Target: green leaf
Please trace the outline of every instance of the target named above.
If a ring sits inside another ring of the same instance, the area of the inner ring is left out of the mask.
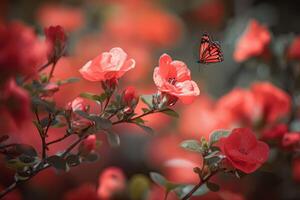
[[[94,101],[97,101],[102,103],[107,97],[108,96],[104,93],[100,95],[101,96],[92,93],[84,92],[86,93],[81,93],[80,96],[81,97]]]
[[[90,153],[84,157],[84,161],[93,162],[97,161],[99,159],[99,155],[97,153],[93,152],[91,153]]]
[[[194,185],[181,185],[183,186],[178,187],[175,191],[176,194],[181,198],[182,198],[190,192],[194,187]],[[205,194],[209,192],[210,191],[206,185],[207,184],[204,184],[196,190],[193,194],[192,196],[200,196]]]
[[[141,99],[151,110],[153,107],[153,102],[152,104],[153,98],[153,96],[151,95],[143,95],[142,94]]]
[[[215,157],[210,157],[205,159],[208,166],[209,165],[218,164],[222,159],[222,158],[218,156],[213,156]]]
[[[96,124],[97,129],[106,130],[111,129],[112,127],[112,122],[110,120],[103,118],[99,116],[93,115],[91,115],[87,118],[95,122]]]
[[[139,124],[143,124],[146,122],[141,118],[137,118],[133,120],[134,123]]]
[[[213,132],[212,132],[209,137],[209,141],[210,145],[212,145],[220,140],[220,138],[229,136],[231,132],[228,130],[217,130]]]
[[[143,129],[145,132],[151,135],[154,135],[154,133],[153,129],[147,126],[137,123],[136,124],[136,125]]]
[[[203,151],[200,143],[196,140],[186,140],[184,141],[179,145],[183,148],[190,151],[196,152],[203,153]]]
[[[81,80],[79,79],[81,78],[76,77],[72,77],[70,78],[69,78],[65,80],[61,80],[56,83],[59,85],[67,84],[71,83],[75,83]]]
[[[31,146],[26,144],[17,144],[16,146],[15,144],[15,149],[17,153],[26,155],[27,156],[32,157],[36,157],[38,155],[35,149],[33,149],[35,148]]]
[[[150,109],[146,108],[142,108],[143,113],[146,113],[150,111]]]
[[[89,119],[90,115],[87,113],[81,110],[75,110],[74,112],[79,115],[87,119]]]
[[[165,187],[167,182],[166,178],[160,174],[156,172],[150,172],[150,177],[152,180],[152,181],[161,186]]]
[[[168,108],[166,109],[165,109],[162,111],[161,112],[172,117],[179,118],[179,114],[173,110],[169,108]]]
[[[48,163],[52,166],[58,170],[62,170],[66,171],[67,169],[67,163],[62,157],[55,155],[53,156],[51,156],[47,158]]]
[[[150,187],[150,182],[148,178],[144,175],[140,174],[137,174],[132,177],[129,182],[129,191],[130,199],[134,200],[138,200],[145,199],[145,198]]]
[[[80,157],[77,155],[72,154],[66,157],[66,162],[68,165],[69,166],[74,167],[80,164],[81,162]]]
[[[220,186],[216,184],[211,182],[207,182],[206,185],[209,190],[213,192],[216,192],[220,190]]]
[[[39,97],[32,97],[32,101],[33,107],[38,107],[42,108],[51,113],[55,113],[56,110],[55,105],[54,103],[45,101],[40,99]]]
[[[106,133],[108,141],[108,143],[111,145],[109,146],[116,147],[120,146],[120,139],[119,135],[114,132],[110,130],[108,130],[106,131],[107,135]]]

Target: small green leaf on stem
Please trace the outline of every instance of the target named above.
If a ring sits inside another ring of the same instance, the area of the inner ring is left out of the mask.
[[[179,118],[179,114],[173,110],[169,108],[162,110],[161,112],[172,117]]]
[[[60,170],[66,171],[67,169],[67,164],[66,159],[65,161],[62,157],[55,155],[53,156],[51,156],[47,158],[48,163],[54,167],[55,169]]]
[[[229,136],[230,133],[232,133],[228,130],[217,130],[213,132],[212,132],[209,137],[209,144],[212,145],[220,140],[220,138]]]
[[[202,147],[200,143],[196,140],[186,140],[184,141],[179,145],[183,148],[190,151],[196,152],[203,153]]]
[[[154,133],[153,129],[147,126],[143,125],[139,123],[136,123],[136,125],[143,129],[145,132],[151,135],[154,135]]]
[[[142,94],[141,99],[151,110],[153,107],[153,102],[152,104],[153,100],[153,96],[151,95],[143,95]]]
[[[150,176],[152,180],[152,181],[161,186],[165,187],[167,182],[166,178],[160,174],[156,172],[150,172]]]
[[[216,192],[220,190],[220,186],[216,184],[211,182],[207,182],[206,185],[209,190],[213,192]]]
[[[106,133],[108,141],[108,143],[111,145],[109,146],[116,147],[120,146],[120,139],[119,135],[114,132],[111,130],[107,130]]]

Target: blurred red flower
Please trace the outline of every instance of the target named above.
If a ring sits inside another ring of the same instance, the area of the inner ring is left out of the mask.
[[[44,27],[48,27],[54,25],[59,25],[63,27],[68,31],[74,31],[82,27],[84,22],[84,16],[81,9],[72,7],[69,7],[58,5],[44,4],[46,5],[41,6],[38,11],[37,14],[37,21]]]
[[[133,59],[128,59],[127,54],[121,48],[117,47],[116,48],[112,48],[109,52],[105,52],[101,54],[95,58],[84,65],[80,70],[80,72],[85,79],[91,81],[103,81],[108,80],[117,79],[121,77],[128,71],[134,68],[135,66],[135,60]]]
[[[64,200],[100,200],[100,199],[97,194],[96,189],[96,187],[90,184],[83,184],[83,185],[66,193],[64,197]]]
[[[22,198],[19,192],[20,191],[13,191],[7,194],[7,195],[0,199],[5,200],[22,200]],[[1,192],[4,188],[5,187],[0,186],[0,190]]]
[[[250,129],[244,128],[235,128],[229,136],[225,138],[221,138],[220,143],[219,143],[222,153],[226,156],[226,160],[234,167],[246,173],[251,173],[258,169],[268,158],[269,153],[269,149],[268,145],[263,142],[257,140],[254,133]]]
[[[257,102],[258,107],[261,111],[263,121],[267,122],[268,123],[273,123],[277,120],[281,118],[285,117],[290,113],[291,109],[291,97],[284,91],[268,82],[260,82],[253,84],[251,87],[251,91],[254,95]]]
[[[294,180],[298,182],[300,182],[300,158],[298,157],[294,159],[292,163],[292,175]]]
[[[287,55],[288,59],[298,59],[299,61],[300,57],[300,36],[297,36],[293,41],[289,47],[288,46]]]
[[[184,62],[175,60],[173,61],[171,57],[167,54],[163,54],[159,60],[159,66],[154,69],[153,79],[159,91],[163,92],[176,97],[180,99],[184,104],[191,104],[200,93],[200,90],[195,82],[191,80],[191,74],[189,70]]]
[[[21,125],[30,118],[31,114],[30,103],[30,99],[28,93],[22,88],[16,85],[15,81],[12,79],[8,81],[4,87],[4,91],[0,95],[0,109],[2,114],[5,113],[9,113],[9,115],[14,121],[17,126]]]
[[[96,149],[96,141],[97,143],[96,135],[92,134],[94,135],[90,135],[83,141],[79,147],[79,151],[82,155],[86,155]]]
[[[286,124],[280,123],[282,124],[275,124],[277,125],[273,126],[272,127],[267,129],[262,132],[262,139],[267,140],[273,140],[277,139],[281,140],[284,135],[288,132],[288,126]]]
[[[1,72],[0,79],[0,83],[3,83],[10,78],[20,74],[24,76],[32,75],[35,73],[37,65],[40,64],[45,60],[46,56],[47,45],[43,42],[38,40],[37,36],[34,32],[32,28],[28,27],[23,24],[19,22],[13,22],[6,25],[0,25],[0,68]]]
[[[282,139],[282,146],[285,148],[292,150],[300,149],[300,133],[298,132],[290,132],[286,134],[285,134]]]
[[[165,189],[162,187],[157,186],[153,186],[150,190],[149,194],[148,195],[147,200],[159,200],[164,198],[165,194]],[[168,197],[164,199],[166,200],[179,200],[179,199],[175,193],[176,192],[171,191],[170,193],[169,191]]]
[[[100,198],[100,199],[105,200],[111,199],[112,196],[117,193],[120,192],[125,189],[126,185],[126,180],[125,176],[122,171],[122,170],[116,167],[108,167],[110,168],[106,168],[101,174],[99,178],[99,185],[97,193]]]
[[[242,62],[252,57],[260,56],[264,53],[265,53],[271,40],[271,36],[268,29],[263,25],[262,25],[257,21],[253,19],[248,23],[246,30],[238,40],[234,51],[234,57],[235,61],[240,62]]]
[[[67,38],[65,34],[64,30],[61,26],[57,25],[58,26],[50,26],[44,29],[45,34],[46,38],[46,42],[47,42],[49,47],[48,52],[48,61],[51,62],[57,62],[58,59],[65,53],[66,43]]]

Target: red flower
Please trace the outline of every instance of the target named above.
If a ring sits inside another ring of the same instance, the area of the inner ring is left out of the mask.
[[[130,86],[126,88],[123,93],[122,99],[126,106],[131,107],[137,104],[138,100],[138,96],[137,96],[135,88],[132,86]]]
[[[290,132],[292,133],[288,133],[283,136],[282,141],[282,146],[288,149],[295,150],[295,149],[299,149],[300,147],[300,133],[298,132]]]
[[[244,128],[235,128],[229,136],[225,138],[221,138],[220,143],[221,152],[226,156],[226,160],[235,168],[240,170],[246,173],[251,173],[258,169],[268,158],[269,153],[269,149],[268,145],[263,142],[257,140],[254,134],[250,129]]]
[[[266,82],[262,82],[260,83],[256,83],[251,86],[251,90],[253,93],[257,102],[257,105],[261,112],[264,121],[269,122],[267,123],[272,123],[281,118],[286,116],[290,113],[291,107],[291,97],[284,91],[274,86],[270,83]]]
[[[237,42],[234,53],[234,59],[238,62],[242,62],[252,57],[261,56],[266,51],[271,40],[271,37],[269,32],[267,28],[259,23],[259,22],[255,20],[251,20],[242,36],[241,36]]]
[[[294,159],[292,163],[292,171],[293,179],[298,182],[300,182],[300,159],[299,157],[295,159]]]
[[[80,70],[80,72],[85,79],[91,81],[103,81],[107,80],[118,79],[123,76],[126,72],[134,68],[135,66],[135,60],[133,59],[128,59],[128,57],[126,53],[121,48],[117,47],[116,48],[112,48],[109,52],[105,52],[95,58],[84,65]]]
[[[287,53],[288,60],[289,59],[298,59],[299,61],[300,57],[300,36],[299,36],[295,38],[292,43],[289,47]]]
[[[111,198],[114,194],[119,192],[125,189],[125,177],[121,169],[114,167],[109,167],[103,171],[99,178],[99,182],[98,195],[101,199],[106,200],[111,199]]]
[[[66,44],[66,40],[67,38],[65,34],[64,30],[61,26],[57,25],[59,26],[51,26],[47,28],[44,29],[45,34],[47,43],[49,44],[48,56],[48,60],[51,62],[57,62],[57,61],[65,52]]]
[[[12,79],[7,82],[7,83],[2,94],[0,94],[0,109],[4,112],[8,112],[16,124],[16,125],[20,125],[30,117],[30,112],[31,114],[30,107],[30,99],[28,93],[23,89],[16,85],[15,81]]]
[[[0,79],[2,83],[6,80],[19,74],[26,76],[31,75],[35,72],[37,65],[42,63],[46,55],[46,51],[47,47],[43,42],[39,41],[33,30],[29,27],[17,22],[14,22],[7,25],[1,26],[0,24],[0,68],[1,72]]]
[[[91,152],[95,150],[96,148],[96,141],[97,143],[96,135],[89,135],[81,144],[79,148],[79,150],[82,154],[86,155]]]
[[[282,139],[282,138],[288,131],[288,126],[285,124],[278,124],[268,129],[263,131],[262,134],[262,138],[265,140],[271,140],[278,139]]]
[[[168,94],[176,97],[180,99],[184,104],[191,104],[200,93],[200,90],[195,82],[191,80],[190,70],[189,70],[184,62],[175,60],[173,61],[171,57],[167,54],[163,54],[159,60],[159,66],[154,69],[153,79],[160,92]]]
[[[100,199],[97,194],[96,189],[93,185],[88,184],[84,184],[77,188],[72,190],[65,194],[64,199],[65,200],[100,200]]]

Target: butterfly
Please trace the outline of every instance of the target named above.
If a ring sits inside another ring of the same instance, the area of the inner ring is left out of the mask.
[[[211,40],[210,36],[207,34],[203,34],[200,45],[199,50],[199,58],[198,63],[206,64],[222,62],[224,59],[223,60],[223,55],[221,51],[221,46],[216,42]]]

